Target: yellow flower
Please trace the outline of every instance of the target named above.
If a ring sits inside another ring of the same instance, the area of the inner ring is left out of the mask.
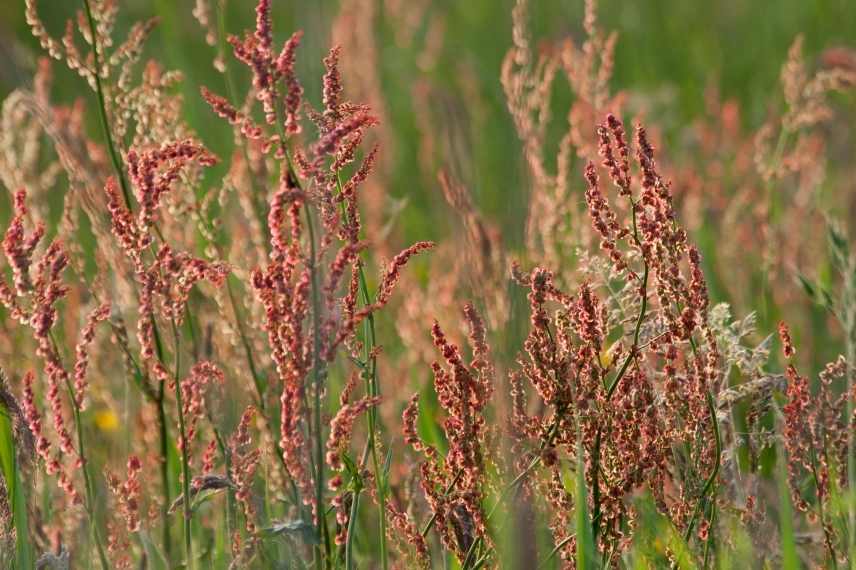
[[[101,431],[108,432],[114,432],[118,430],[119,426],[119,418],[111,409],[107,408],[107,409],[100,410],[95,413],[95,424]]]

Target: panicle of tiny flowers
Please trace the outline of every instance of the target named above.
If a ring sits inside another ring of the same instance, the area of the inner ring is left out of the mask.
[[[370,314],[383,308],[388,303],[401,276],[401,270],[413,256],[433,248],[435,242],[421,241],[414,244],[399,253],[389,263],[383,276],[374,302],[363,307],[354,313],[341,329],[334,344],[340,344],[353,330],[355,326]],[[351,309],[347,308],[355,305],[355,296],[351,298],[346,297],[346,313]]]
[[[365,242],[346,243],[342,248],[341,248],[332,262],[328,270],[327,282],[324,289],[326,294],[328,307],[332,307],[335,302],[335,294],[346,268],[352,264],[360,252],[366,249],[367,245]]]
[[[588,212],[594,228],[601,236],[601,248],[607,252],[617,271],[622,272],[627,268],[627,264],[622,253],[617,246],[617,239],[623,235],[622,230],[617,223],[615,213],[610,207],[599,185],[599,179],[595,165],[589,161],[585,169],[585,175],[588,185],[585,195],[586,202],[588,206]]]
[[[32,372],[28,370],[23,379],[23,384],[24,396],[22,404],[25,419],[32,434],[35,441],[35,449],[39,456],[44,460],[46,464],[50,464],[50,453],[51,445],[49,441],[42,431],[42,421],[35,400],[33,389],[34,376]]]
[[[63,56],[63,50],[62,45],[49,34],[38,14],[36,0],[25,0],[25,17],[33,35],[37,38],[42,48],[46,50],[52,59],[61,60]]]
[[[190,292],[194,285],[203,280],[208,281],[216,287],[222,286],[229,272],[228,266],[220,262],[209,262],[192,256],[185,252],[178,252],[165,243],[159,250],[154,264],[148,271],[154,278],[156,291],[160,294],[161,312],[168,318],[175,319],[178,324],[183,320],[184,307],[189,297]]]
[[[25,203],[26,197],[26,191],[22,189],[14,194],[14,208],[15,214],[5,234],[3,242],[3,251],[10,264],[13,274],[13,282],[18,295],[24,295],[31,287],[30,268],[33,252],[45,233],[44,225],[40,222],[28,236],[24,228],[24,221],[28,211]]]
[[[332,470],[339,471],[344,468],[341,456],[349,444],[356,419],[370,408],[379,404],[381,398],[368,396],[340,408],[330,423],[330,431],[326,445],[326,461]]]
[[[614,183],[619,190],[619,194],[626,197],[632,196],[630,186],[631,182],[629,156],[629,150],[622,123],[613,115],[609,114],[605,125],[600,125],[597,131],[599,142],[599,153],[603,160],[602,165],[607,168]],[[615,148],[620,156],[616,159],[613,149],[613,138]]]
[[[3,279],[0,279],[0,304],[8,311],[9,317],[23,325],[27,324],[29,320],[28,314],[19,304],[15,293]]]
[[[232,465],[230,475],[236,489],[235,497],[241,506],[245,516],[247,531],[251,536],[255,534],[255,508],[252,498],[252,485],[258,463],[260,459],[259,449],[247,450],[252,442],[250,434],[250,425],[257,412],[253,406],[248,406],[243,413],[235,431],[230,439],[229,445],[232,457]]]
[[[272,27],[270,9],[271,11],[271,0],[259,0],[256,10],[256,24],[255,37],[258,42],[260,50],[270,51],[272,47]]]
[[[324,59],[325,72],[322,82],[322,102],[324,106],[324,114],[326,119],[332,122],[339,118],[339,111],[340,97],[343,90],[340,72],[338,68],[338,64],[341,51],[341,46],[338,45],[331,48],[328,55]]]
[[[430,567],[429,551],[427,542],[418,529],[408,513],[402,511],[395,507],[389,499],[386,504],[386,508],[390,523],[388,531],[391,539],[407,543],[415,550],[417,563],[420,568],[426,568]]]
[[[599,300],[592,290],[590,283],[584,282],[580,287],[577,306],[577,310],[574,316],[577,324],[577,331],[581,340],[590,345],[592,351],[591,356],[600,356],[603,343],[603,325],[601,317],[601,309]]]
[[[347,182],[342,187],[342,191],[339,197],[344,201],[346,214],[340,237],[343,241],[355,242],[359,240],[359,236],[361,229],[361,225],[357,197],[357,188],[365,182],[373,168],[377,157],[378,148],[376,145],[363,160],[359,168]]]
[[[173,182],[178,179],[182,171],[188,164],[195,162],[202,166],[210,166],[216,163],[216,158],[202,146],[191,139],[166,143],[159,148],[141,151],[133,147],[128,153],[128,173],[137,193],[140,209],[137,220],[138,229],[143,243],[139,244],[140,249],[147,247],[151,239],[148,230],[156,220],[156,213],[163,195],[169,191]]]
[[[61,274],[68,264],[68,257],[60,241],[53,241],[35,267],[36,278],[33,285],[33,309],[29,322],[33,337],[37,344],[36,354],[44,359],[44,369],[47,376],[48,390],[46,395],[49,402],[55,430],[58,436],[61,450],[66,455],[75,454],[75,448],[70,434],[65,423],[63,407],[61,397],[62,391],[69,385],[69,374],[65,368],[50,336],[50,332],[59,316],[55,305],[68,293],[68,287],[62,284]]]
[[[34,376],[32,372],[28,371],[23,378],[24,392],[22,407],[27,424],[36,442],[35,447],[37,453],[45,463],[46,473],[49,475],[56,474],[58,479],[58,486],[66,493],[73,504],[79,504],[82,500],[63,465],[57,458],[51,456],[51,444],[43,432],[41,416],[36,403],[33,388]]]
[[[702,316],[706,316],[709,305],[709,297],[705,278],[701,266],[701,255],[697,246],[693,245],[688,248],[688,257],[691,271],[689,289],[689,304],[693,306]]]
[[[183,413],[185,420],[185,432],[188,444],[192,442],[196,434],[196,427],[199,420],[204,414],[204,406],[205,388],[210,385],[224,386],[225,380],[225,375],[218,367],[209,361],[200,361],[192,367],[189,374],[181,384],[183,409]],[[186,442],[180,439],[178,445],[180,449],[185,449]]]
[[[201,464],[201,471],[203,475],[206,475],[212,473],[214,469],[214,465],[217,451],[217,439],[211,439],[203,452]],[[194,484],[197,484],[197,479],[194,479]]]
[[[294,70],[296,50],[303,35],[303,31],[296,31],[286,42],[275,63],[277,73],[282,76],[285,87],[284,110],[285,114],[284,121],[284,126],[286,133],[293,135],[300,133],[299,113],[303,94],[303,89],[297,78]]]
[[[419,393],[414,393],[411,397],[402,414],[402,419],[404,442],[409,445],[416,451],[422,453],[431,458],[436,457],[436,450],[431,446],[425,444],[419,435],[417,427],[419,408]]]
[[[89,346],[94,340],[96,326],[101,322],[107,319],[110,315],[111,307],[109,303],[104,303],[91,312],[87,319],[86,324],[81,332],[80,337],[75,349],[76,358],[74,368],[74,389],[77,405],[81,410],[85,410],[85,394],[87,383],[86,379],[89,362]]]
[[[419,241],[399,253],[389,263],[386,272],[381,281],[378,291],[376,305],[381,308],[386,305],[391,297],[393,291],[400,278],[402,269],[409,261],[414,256],[420,253],[434,248],[435,243],[430,241]]]
[[[299,189],[290,172],[285,172],[276,191],[271,199],[267,221],[270,234],[271,251],[270,255],[271,261],[285,262],[291,269],[296,265],[299,255],[299,239],[302,226],[300,220],[300,213],[304,200],[304,195]],[[286,228],[286,221],[290,227]]]
[[[301,424],[303,420],[303,397],[306,374],[310,367],[311,351],[308,337],[305,333],[303,321],[308,312],[308,298],[310,282],[309,270],[304,270],[295,278],[293,271],[298,260],[294,259],[292,264],[287,257],[284,262],[272,261],[268,269],[256,269],[252,276],[253,286],[265,310],[265,328],[277,372],[282,384],[280,399],[280,447],[287,470],[303,494],[305,502],[311,500],[311,479],[305,465],[304,440]]]
[[[105,477],[119,505],[119,510],[125,521],[128,532],[138,532],[141,527],[140,505],[141,491],[141,484],[139,476],[142,469],[142,464],[138,456],[131,456],[127,463],[127,478],[123,484],[118,478],[108,471]]]
[[[312,152],[315,158],[316,166],[327,155],[332,155],[349,136],[368,127],[379,124],[378,119],[366,112],[357,112],[338,122],[327,132],[321,136],[312,148]]]
[[[201,94],[203,98],[217,115],[227,120],[230,124],[239,128],[242,135],[251,140],[261,139],[263,136],[262,128],[256,124],[251,118],[238,110],[226,99],[209,91],[206,87],[201,86]]]
[[[321,358],[331,363],[335,356],[335,350],[341,340],[350,335],[353,329],[353,319],[349,318],[342,320],[340,315],[336,311],[336,293],[341,279],[347,267],[354,267],[357,262],[359,253],[367,247],[364,242],[350,243],[346,242],[331,263],[327,275],[327,282],[324,287],[325,299],[325,311],[328,315],[323,324],[322,339],[322,349]],[[345,309],[347,313],[353,314],[353,307]],[[338,331],[336,326],[342,321]],[[357,298],[353,296],[354,304]],[[346,303],[351,302],[346,299]]]
[[[474,394],[478,400],[475,404],[477,408],[483,408],[492,395],[493,389],[493,378],[494,370],[490,354],[490,349],[486,339],[486,331],[483,319],[472,303],[466,303],[463,309],[463,315],[469,331],[468,340],[474,356],[469,366],[475,371],[477,379],[477,387]]]
[[[560,394],[556,379],[548,371],[554,367],[554,340],[549,328],[550,320],[546,307],[549,292],[554,289],[552,272],[540,267],[534,267],[530,275],[519,281],[527,286],[530,290],[527,296],[530,309],[530,329],[524,344],[524,348],[531,361],[532,366],[524,366],[530,380],[544,401],[552,404]]]
[[[141,233],[133,214],[128,208],[124,201],[115,177],[111,176],[107,179],[104,190],[107,200],[107,208],[110,215],[112,232],[117,239],[124,253],[130,257],[136,266],[142,265],[141,257],[143,248],[141,244],[147,243]]]
[[[788,401],[783,408],[785,423],[783,432],[785,448],[789,459],[787,466],[788,478],[795,507],[804,512],[810,507],[801,494],[800,489],[799,470],[801,466],[810,468],[808,457],[810,456],[808,429],[808,410],[811,397],[807,378],[798,374],[795,368],[792,364],[787,367],[787,376],[788,380],[787,395]]]
[[[466,520],[468,525],[472,524],[479,535],[484,536],[486,532],[481,509],[484,462],[482,447],[485,436],[485,419],[482,414],[487,401],[482,393],[482,387],[474,378],[472,373],[464,364],[458,347],[449,341],[436,320],[431,329],[434,344],[445,359],[446,368],[435,362],[432,366],[435,390],[439,402],[448,415],[443,424],[449,447],[445,460],[447,471],[451,473],[461,472],[459,504],[461,511],[451,519]]]
[[[783,354],[785,358],[790,359],[796,354],[796,351],[791,338],[789,327],[783,320],[778,325],[778,332],[782,345]]]
[[[284,126],[287,134],[295,134],[299,132],[298,115],[302,93],[302,89],[294,73],[295,53],[303,32],[295,32],[286,42],[278,55],[274,55],[270,14],[270,0],[260,0],[256,9],[256,28],[252,34],[245,34],[243,39],[233,36],[228,37],[228,41],[232,46],[235,57],[251,69],[257,100],[261,102],[267,123],[274,124],[277,119],[278,92],[277,85],[283,79],[285,84]]]

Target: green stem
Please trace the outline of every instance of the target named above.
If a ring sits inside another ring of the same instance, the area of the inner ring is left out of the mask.
[[[176,403],[178,412],[179,428],[179,433],[181,444],[181,456],[183,505],[184,525],[183,523],[186,564],[188,568],[195,569],[195,561],[193,557],[191,526],[190,475],[189,456],[188,449],[189,443],[186,437],[185,421],[183,407],[182,388],[180,378],[180,333],[174,318],[172,324],[172,329],[175,340],[174,350],[175,366],[174,376],[175,380]]]
[[[379,546],[382,569],[387,570],[388,566],[388,559],[386,539],[386,477],[380,464],[377,452],[378,422],[376,407],[372,406],[367,412],[369,446],[377,489],[379,506]],[[363,372],[366,383],[366,392],[371,397],[381,396],[377,372],[377,361],[374,351],[377,344],[375,322],[373,313],[369,313],[363,323],[363,361],[366,365]],[[368,308],[372,303],[362,263],[359,261],[357,266],[359,291],[362,298],[363,305]],[[343,218],[346,223],[353,223],[348,218],[347,210],[343,201],[341,207]],[[343,190],[340,173],[336,173],[338,190],[341,196]],[[348,541],[352,540],[349,532]]]
[[[320,331],[321,321],[320,314],[321,308],[317,266],[317,257],[313,216],[308,207],[305,212],[309,241],[310,255],[309,262],[312,302],[313,352],[314,418],[314,439],[316,458],[315,495],[317,517],[316,536],[319,545],[326,543],[326,520],[322,510],[323,506],[324,474],[324,460],[321,414],[322,410],[321,401],[323,377],[324,373],[320,356],[321,344]],[[321,568],[320,559],[316,561],[316,567]],[[320,545],[318,553],[320,557]]]
[[[94,486],[91,473],[85,453],[84,440],[79,407],[76,402],[75,394],[69,381],[67,381],[67,387],[72,404],[73,415],[75,420],[78,443],[79,454],[82,464],[82,469],[84,476],[86,500],[86,509],[88,513],[90,522],[90,530],[94,540],[98,554],[100,564],[103,570],[108,570],[110,567],[104,548],[97,525],[95,514],[94,499]]]
[[[719,472],[722,447],[721,436],[716,415],[715,403],[712,396],[708,390],[705,390],[706,400],[709,415],[710,415],[715,437],[715,462],[712,470],[703,487],[692,516],[684,535],[685,542],[688,541],[693,529],[695,521],[707,497],[708,492],[714,484]]]
[[[93,74],[95,79],[100,121],[108,151],[113,167],[117,175],[126,205],[130,211],[132,202],[128,185],[125,176],[121,158],[114,143],[109,124],[106,108],[106,101],[100,75],[100,57],[98,51],[98,35],[89,0],[84,0],[85,9],[92,40],[93,63],[94,67]]]
[[[94,495],[94,486],[88,461],[86,457],[80,409],[75,392],[68,376],[65,383],[72,409],[78,443],[78,453],[84,475],[85,501],[85,507],[89,520],[92,537],[96,545],[100,563],[103,570],[108,570],[110,566],[102,543],[95,516]],[[57,358],[61,358],[52,330],[49,335],[52,348]]]
[[[851,563],[851,568],[856,569],[856,431],[851,423],[856,415],[856,399],[854,399],[854,378],[856,378],[856,325],[856,262],[851,258],[845,270],[844,277],[844,319],[847,371],[847,389],[845,427],[848,433],[847,440],[847,495],[849,499],[847,508],[848,522],[848,545],[847,549]]]
[[[606,399],[607,403],[611,400],[621,381],[625,376],[632,361],[636,358],[638,350],[642,324],[646,316],[648,299],[647,292],[650,268],[642,250],[642,246],[638,231],[636,208],[636,202],[630,197],[632,216],[633,239],[639,249],[644,265],[642,283],[640,288],[641,300],[640,310],[635,323],[632,344],[630,350],[616,376],[614,380],[607,390]],[[593,480],[592,499],[593,503],[592,520],[593,541],[596,545],[600,515],[600,500],[599,477],[600,469],[599,465],[602,436],[602,427],[599,426],[596,434],[594,452],[592,457],[593,467]]]
[[[170,489],[169,476],[168,453],[169,440],[167,418],[164,406],[164,383],[161,382],[158,390],[158,394],[156,402],[158,415],[160,452],[161,453],[160,470],[161,482],[164,501],[161,508],[162,513],[162,537],[164,550],[167,560],[171,560],[171,552],[172,548],[169,523]]]
[[[443,496],[446,497],[449,495],[454,487],[463,475],[464,471],[461,468],[457,473],[453,480],[449,483],[444,491]],[[437,516],[435,511],[431,516],[421,531],[421,536],[426,537],[428,533],[433,526],[436,520]]]

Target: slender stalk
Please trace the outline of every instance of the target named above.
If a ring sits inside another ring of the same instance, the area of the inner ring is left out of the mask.
[[[369,443],[367,450],[370,450],[379,502],[379,546],[382,569],[386,570],[388,566],[388,559],[386,539],[386,477],[380,464],[377,452],[377,439],[378,425],[377,410],[372,406],[367,413]],[[366,365],[362,372],[366,382],[366,393],[372,397],[380,396],[380,389],[377,372],[377,361],[374,351],[377,344],[374,314],[370,312],[363,323],[363,361]],[[372,304],[363,266],[360,260],[357,265],[359,290],[364,307]],[[337,172],[337,184],[340,195],[344,192],[340,174]],[[341,203],[342,214],[346,222],[350,223],[345,205]],[[351,541],[350,532],[347,540]]]
[[[181,444],[181,462],[182,476],[183,508],[184,522],[183,526],[186,563],[188,568],[195,569],[195,561],[193,557],[191,526],[190,475],[188,444],[186,434],[182,390],[180,379],[180,334],[175,320],[172,320],[172,329],[175,341],[174,348],[175,370],[174,375],[176,386],[175,390],[179,424],[179,433]]]
[[[847,387],[846,422],[851,422],[856,415],[854,396],[854,379],[856,379],[856,262],[851,258],[844,272],[844,321],[847,369]],[[856,434],[854,429],[848,429],[847,444],[847,494],[848,542],[847,551],[854,568],[856,568]]]
[[[693,529],[695,521],[707,497],[708,491],[712,488],[719,473],[722,448],[721,436],[716,415],[716,410],[712,395],[706,389],[705,393],[708,412],[710,415],[715,437],[715,462],[712,470],[703,487],[692,516],[684,535],[684,540],[688,541]]]
[[[110,567],[98,529],[95,515],[94,494],[94,486],[88,461],[86,457],[80,408],[70,379],[66,378],[65,382],[73,415],[78,443],[78,452],[81,463],[81,468],[84,475],[85,499],[85,505],[90,525],[90,531],[98,553],[99,561],[103,570],[108,570]],[[57,343],[52,332],[49,332],[50,341],[57,358],[61,358]]]
[[[310,256],[309,263],[312,301],[313,351],[314,419],[314,441],[316,457],[315,496],[317,516],[316,535],[319,545],[326,540],[326,519],[322,513],[324,482],[324,459],[321,414],[321,405],[322,385],[324,377],[320,355],[321,346],[320,327],[321,320],[320,315],[321,308],[317,266],[317,257],[313,216],[307,207],[305,216],[309,235]],[[316,562],[316,567],[321,568],[321,562],[320,558]],[[320,545],[317,552],[320,556]]]
[[[172,548],[169,522],[170,490],[168,456],[168,448],[169,444],[168,427],[166,413],[164,406],[164,383],[161,383],[159,388],[156,402],[157,406],[159,430],[159,440],[161,457],[160,466],[160,471],[162,490],[164,497],[163,503],[161,507],[162,525],[162,537],[164,550],[167,560],[171,560],[171,552]]]
[[[90,530],[93,537],[101,566],[103,570],[108,570],[110,567],[98,528],[95,515],[94,496],[94,486],[91,473],[85,453],[83,432],[80,414],[80,409],[76,402],[76,399],[71,385],[67,380],[67,387],[71,401],[78,442],[79,455],[82,462],[82,469],[84,476],[86,500],[86,508],[90,522]]]
[[[118,179],[126,207],[132,212],[133,208],[130,189],[126,178],[121,156],[114,142],[108,119],[104,90],[100,75],[101,65],[101,59],[98,49],[98,35],[93,14],[89,0],[83,0],[89,29],[92,40],[93,69],[98,105],[99,119],[112,165]],[[171,544],[168,520],[168,505],[170,504],[169,479],[167,460],[168,440],[168,431],[164,406],[163,390],[161,389],[157,401],[159,424],[161,456],[161,476],[164,495],[164,505],[162,511],[164,551],[168,560],[171,553]],[[157,326],[153,322],[155,333],[157,333]]]
[[[543,561],[539,564],[538,568],[539,570],[546,567],[549,562],[563,547],[576,538],[576,534],[574,534],[566,537],[558,543],[555,546]]]
[[[642,253],[642,260],[644,265],[642,283],[640,288],[641,302],[640,309],[635,324],[631,348],[614,380],[607,390],[606,403],[610,401],[629,368],[630,364],[636,357],[639,350],[639,343],[641,331],[641,326],[646,316],[648,299],[647,290],[650,270],[648,262]],[[599,480],[600,468],[599,464],[603,427],[599,426],[596,434],[594,452],[592,457],[593,467],[592,499],[593,503],[592,520],[593,542],[597,545],[597,534],[600,517],[600,495]],[[639,237],[636,210],[636,202],[630,197],[631,203],[633,238],[641,253],[642,249],[641,241]]]
[[[361,489],[356,489],[354,493],[351,506],[348,524],[346,541],[345,546],[345,564],[346,570],[353,570],[354,566],[353,553],[353,537],[355,529],[357,515],[359,511],[360,493]]]
[[[461,468],[457,473],[453,480],[449,483],[444,491],[443,496],[447,497],[454,487],[463,475],[464,472]],[[429,519],[421,531],[421,536],[426,537],[428,533],[433,526],[436,520],[436,513],[432,513],[431,517]]]
[[[558,427],[564,410],[557,409],[555,417],[548,432],[547,439],[541,442],[538,455],[532,459],[525,469],[516,476],[509,484],[505,486],[491,509],[485,517],[485,522],[489,521],[495,513],[500,504],[504,501],[505,497],[512,491],[541,463],[542,459],[541,451],[550,446],[558,434]],[[468,564],[472,559],[476,548],[482,543],[482,537],[478,536],[474,541],[467,553],[463,566],[464,569],[468,568]],[[430,528],[427,524],[423,532],[423,537]],[[433,525],[433,517],[429,522]]]
[[[94,69],[93,73],[95,80],[98,103],[99,116],[109,155],[114,169],[117,175],[126,205],[130,211],[132,205],[128,184],[125,177],[121,158],[113,141],[106,110],[106,101],[100,75],[100,56],[98,52],[98,37],[95,23],[89,0],[83,0],[92,41],[92,49]]]
[[[307,206],[305,212],[310,252],[308,263],[311,284],[313,344],[312,358],[313,362],[314,408],[313,428],[315,455],[315,495],[317,515],[315,557],[315,567],[320,570],[325,562],[329,566],[331,551],[325,513],[322,510],[324,487],[324,457],[321,418],[321,397],[323,380],[326,372],[323,368],[323,363],[320,357],[321,343],[320,331],[321,319],[320,294],[314,221],[311,212]],[[291,178],[300,187],[299,179],[296,174],[286,142],[287,138],[283,128],[281,102],[277,101],[275,108],[277,118],[275,121],[282,149],[286,157],[285,165]],[[321,550],[323,544],[324,556]]]

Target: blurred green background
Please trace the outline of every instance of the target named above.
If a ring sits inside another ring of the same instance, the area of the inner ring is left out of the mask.
[[[641,2],[606,0],[599,3],[600,28],[619,32],[612,90],[632,88],[668,105],[669,112],[655,118],[667,136],[703,110],[705,88],[716,82],[724,98],[736,98],[741,104],[743,121],[749,128],[761,125],[778,85],[779,69],[794,38],[799,32],[805,35],[805,52],[811,56],[827,46],[856,42],[856,8],[851,0],[716,1],[652,0]],[[517,237],[523,232],[519,214],[525,197],[520,182],[523,170],[519,149],[499,81],[500,63],[511,42],[511,0],[455,0],[413,1],[408,11],[426,6],[416,32],[424,35],[432,17],[443,16],[445,27],[437,62],[430,71],[419,70],[420,41],[410,50],[394,40],[397,22],[389,18],[384,0],[376,0],[376,41],[384,96],[388,102],[389,124],[395,134],[395,185],[387,190],[393,195],[408,198],[406,233],[421,237],[444,231],[442,211],[437,213],[438,193],[411,174],[417,171],[418,141],[413,116],[412,84],[428,73],[431,83],[463,98],[454,74],[459,62],[468,62],[483,106],[482,129],[468,137],[473,189],[482,207],[495,216]],[[151,15],[161,17],[161,24],[147,45],[146,55],[185,71],[189,121],[211,148],[222,154],[231,146],[231,134],[221,121],[213,121],[197,95],[200,84],[224,93],[223,78],[211,65],[214,54],[192,14],[193,0],[120,0],[120,28]],[[274,1],[275,34],[282,40],[297,27],[306,31],[299,61],[309,97],[318,100],[321,60],[329,45],[331,23],[339,11],[338,3],[326,0]],[[24,0],[0,0],[0,97],[31,79],[36,57],[43,54],[24,20]],[[582,0],[545,0],[532,3],[531,22],[534,39],[581,38]],[[39,0],[39,13],[54,36],[61,36],[65,21],[80,8],[75,0]],[[228,0],[227,29],[234,34],[253,25],[253,1]],[[93,100],[79,79],[57,65],[56,100],[65,102],[82,95]]]

